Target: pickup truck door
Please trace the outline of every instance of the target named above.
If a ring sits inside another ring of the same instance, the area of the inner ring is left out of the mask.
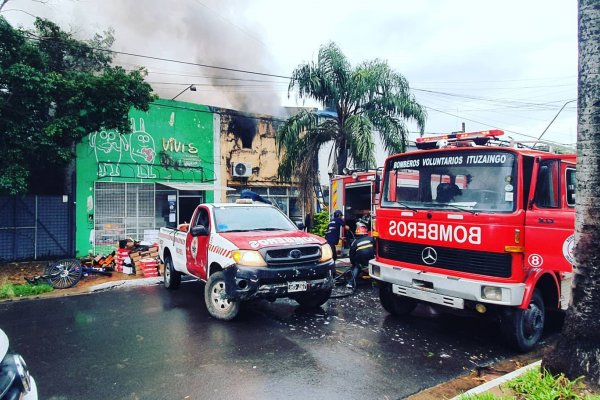
[[[526,215],[526,222],[525,265],[530,268],[541,268],[564,272],[571,272],[572,268],[573,235],[574,231],[574,179],[575,165],[561,160],[540,157],[535,164],[533,171],[535,176],[530,193],[529,205]]]
[[[209,211],[207,207],[199,206],[196,210],[188,231],[186,242],[186,255],[187,267],[190,274],[206,281],[208,248],[211,227]],[[191,236],[192,227],[202,225],[208,230],[208,235]]]

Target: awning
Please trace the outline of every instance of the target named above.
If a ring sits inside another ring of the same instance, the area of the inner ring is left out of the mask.
[[[204,183],[182,182],[157,182],[157,183],[177,190],[188,191],[214,191],[215,187],[212,183]],[[221,186],[216,188],[216,190],[227,191],[232,191],[236,189],[228,187]]]

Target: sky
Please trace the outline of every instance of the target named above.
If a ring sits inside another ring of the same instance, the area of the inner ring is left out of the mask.
[[[461,130],[463,122],[468,132],[490,129],[503,129],[507,138],[524,141],[537,139],[545,131],[542,139],[572,145],[576,142],[577,53],[577,2],[573,0],[506,0],[499,2],[484,0],[376,0],[366,1],[344,0],[175,0],[9,0],[1,14],[14,25],[31,26],[34,16],[46,17],[83,39],[112,28],[116,37],[112,50],[171,60],[164,61],[134,56],[117,55],[114,61],[128,69],[144,66],[148,71],[147,80],[161,97],[203,104],[276,115],[281,106],[321,106],[288,92],[289,77],[298,65],[316,60],[319,46],[334,41],[353,65],[372,59],[384,60],[407,79],[415,98],[427,109],[426,134],[443,134]],[[418,136],[415,124],[407,123],[411,139]],[[386,153],[379,147],[376,159],[382,166]],[[197,91],[186,90],[193,83]]]

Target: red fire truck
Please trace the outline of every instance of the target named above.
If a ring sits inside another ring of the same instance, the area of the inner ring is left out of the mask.
[[[376,181],[377,174],[381,175],[381,170],[369,169],[368,170],[352,171],[347,174],[341,175],[334,175],[330,180],[329,201],[331,213],[336,210],[342,211],[346,223],[352,232],[355,232],[357,220],[370,221],[375,215],[375,207],[378,201],[376,190]],[[343,255],[347,254],[349,247],[349,241],[345,232],[343,232],[338,247],[338,254]],[[368,230],[371,231],[370,225]]]
[[[391,156],[386,160],[382,180],[381,200],[377,210],[377,253],[369,268],[370,276],[380,282],[380,303],[390,314],[401,315],[410,313],[418,302],[424,302],[447,311],[471,312],[497,317],[503,332],[511,344],[521,351],[529,351],[541,338],[548,310],[565,310],[569,303],[573,256],[576,157],[572,154],[557,154],[498,141],[503,131],[491,130],[417,139],[417,151]]]

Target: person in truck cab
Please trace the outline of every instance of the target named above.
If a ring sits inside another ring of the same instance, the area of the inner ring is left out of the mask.
[[[369,260],[374,259],[374,239],[368,235],[368,230],[366,225],[358,221],[356,228],[355,237],[350,246],[349,256],[352,267],[352,280],[347,285],[348,288],[356,288],[356,281],[363,267],[368,266]]]
[[[337,253],[336,246],[340,239],[341,228],[343,227],[348,230],[350,228],[345,223],[342,217],[342,213],[340,210],[336,210],[328,226],[325,234],[325,238],[332,250],[334,262],[337,258]]]

